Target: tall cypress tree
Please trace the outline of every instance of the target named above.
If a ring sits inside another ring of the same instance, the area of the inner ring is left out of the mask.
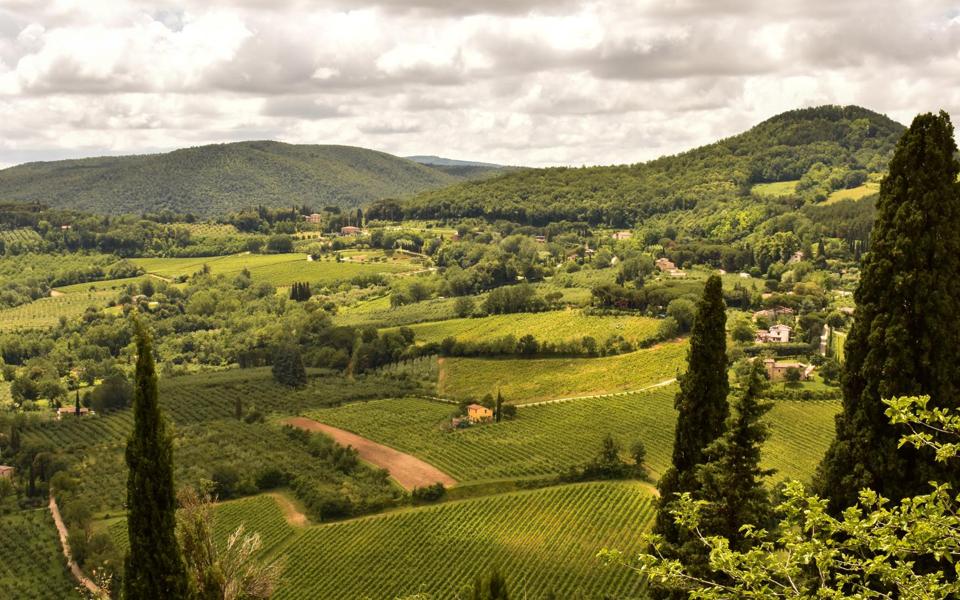
[[[123,581],[124,597],[129,600],[140,599],[169,599],[176,600],[187,597],[187,582],[186,573],[176,535],[176,511],[177,505],[173,476],[172,440],[159,406],[157,378],[149,335],[140,321],[134,321],[137,348],[136,383],[133,402],[134,428],[126,447],[126,460],[129,470],[127,486],[127,520],[129,547],[125,562],[125,573]]]
[[[960,398],[960,368],[956,367],[960,350],[960,329],[955,325],[960,311],[960,193],[956,182],[960,166],[955,158],[957,149],[948,115],[919,114],[899,141],[879,193],[877,213],[868,251],[863,257],[861,278],[856,294],[857,314],[846,343],[843,382],[843,409],[836,422],[836,437],[818,471],[817,491],[832,501],[831,508],[838,511],[856,502],[858,491],[866,486],[894,500],[928,491],[928,481],[960,483],[957,463],[937,464],[930,453],[897,446],[904,429],[890,425],[881,399],[905,395],[930,395],[936,407],[956,406]]]
[[[707,281],[703,295],[698,304],[687,358],[688,366],[686,373],[680,377],[680,389],[674,401],[678,415],[671,466],[662,476],[658,485],[660,499],[654,530],[681,555],[680,545],[691,543],[675,525],[670,510],[676,494],[696,491],[699,486],[696,476],[696,468],[705,461],[704,450],[722,434],[729,411],[727,400],[729,385],[727,373],[726,334],[725,329],[726,317],[720,276],[713,275]]]
[[[724,433],[705,450],[707,462],[698,468],[697,477],[701,487],[698,494],[709,503],[705,508],[703,526],[708,535],[722,536],[730,540],[732,548],[743,551],[749,547],[751,541],[744,538],[740,530],[744,524],[767,527],[772,512],[764,479],[775,472],[760,468],[761,446],[769,436],[769,426],[760,420],[773,407],[772,403],[760,399],[766,384],[766,374],[761,360],[756,359],[741,377],[742,390],[736,399]]]

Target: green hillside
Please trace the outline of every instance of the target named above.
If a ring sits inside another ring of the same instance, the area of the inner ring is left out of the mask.
[[[455,183],[461,178],[421,164],[384,153],[355,147],[324,145],[293,145],[270,141],[255,141],[187,148],[164,154],[93,158],[24,164],[0,171],[0,198],[7,201],[36,201],[50,206],[106,213],[135,213],[167,210],[204,216],[222,215],[239,209],[257,206],[284,207],[295,205],[352,207],[380,198],[402,196]]]
[[[654,216],[680,211],[697,215],[690,227],[700,236],[719,237],[749,233],[758,221],[778,211],[773,202],[760,215],[738,214],[762,203],[759,197],[749,195],[753,184],[796,180],[795,195],[809,202],[824,201],[833,190],[858,187],[870,174],[884,171],[895,143],[905,127],[882,115],[856,106],[827,106],[786,112],[760,123],[745,133],[680,154],[638,164],[582,168],[520,169],[492,179],[462,183],[452,187],[424,192],[403,204],[403,214],[410,218],[481,217],[537,225],[566,220],[627,227]],[[385,214],[393,207],[384,203]]]

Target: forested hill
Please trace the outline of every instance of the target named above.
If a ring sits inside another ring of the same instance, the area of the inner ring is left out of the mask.
[[[169,211],[205,216],[219,216],[254,206],[285,207],[293,205],[352,207],[385,197],[400,197],[462,181],[463,177],[385,153],[354,147],[326,145],[293,145],[269,141],[255,141],[203,146],[178,150],[165,154],[94,158],[25,164],[0,171],[0,201],[37,201],[48,206],[103,213],[132,213]]]
[[[481,217],[537,225],[564,220],[623,227],[630,226],[649,217],[681,210],[697,213],[705,222],[732,205],[747,207],[753,185],[758,183],[799,180],[790,195],[794,201],[816,202],[824,200],[834,190],[860,186],[869,174],[884,172],[896,141],[905,127],[882,115],[857,106],[826,106],[786,112],[763,122],[744,133],[685,153],[633,165],[575,168],[530,169],[514,171],[495,178],[424,192],[400,204],[385,202],[378,207],[384,213],[416,218]],[[379,214],[376,206],[371,215]]]

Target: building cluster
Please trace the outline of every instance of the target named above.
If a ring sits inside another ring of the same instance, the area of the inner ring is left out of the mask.
[[[756,343],[788,343],[790,340],[790,336],[792,328],[786,325],[780,324],[775,324],[767,330],[761,330],[756,332]]]
[[[656,259],[655,264],[656,268],[662,272],[674,277],[679,278],[685,277],[685,272],[681,269],[677,268],[675,264],[667,258],[663,257]]]

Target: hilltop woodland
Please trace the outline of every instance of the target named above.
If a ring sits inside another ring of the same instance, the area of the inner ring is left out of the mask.
[[[209,490],[231,526],[248,520],[264,540],[264,555],[291,557],[277,588],[277,598],[323,597],[338,589],[351,598],[399,596],[424,590],[439,597],[506,597],[528,583],[531,597],[636,597],[650,594],[647,581],[598,567],[592,555],[572,556],[570,549],[618,544],[634,550],[649,525],[665,540],[669,567],[714,571],[696,536],[681,533],[666,506],[685,511],[703,490],[726,489],[729,481],[751,481],[736,517],[702,513],[720,535],[730,536],[738,521],[764,514],[764,526],[775,521],[765,497],[770,464],[810,481],[832,434],[822,426],[843,409],[832,458],[866,464],[872,446],[849,435],[864,418],[884,433],[883,412],[855,415],[853,393],[868,395],[875,409],[889,393],[916,395],[955,389],[921,368],[901,384],[857,381],[843,366],[849,360],[869,379],[887,358],[863,349],[873,335],[854,319],[855,309],[888,312],[875,296],[890,283],[878,257],[900,233],[890,215],[915,167],[902,147],[903,126],[859,107],[823,107],[784,113],[740,135],[682,154],[636,165],[577,169],[517,169],[463,184],[435,171],[430,186],[378,189],[356,201],[304,190],[294,206],[280,205],[272,185],[188,215],[173,196],[150,205],[167,209],[106,216],[86,192],[65,200],[76,180],[55,178],[58,166],[29,165],[13,178],[29,195],[0,191],[0,460],[15,469],[0,479],[0,533],[35,529],[38,560],[16,562],[23,575],[12,597],[56,597],[70,582],[44,508],[51,493],[60,504],[74,555],[83,569],[112,575],[114,591],[141,584],[123,579],[128,527],[149,518],[129,510],[127,476],[137,463],[123,449],[133,430],[145,446],[150,433],[136,429],[135,407],[147,392],[169,421],[174,488]],[[457,484],[403,489],[389,474],[326,435],[291,427],[291,417],[309,418],[411,454],[457,479]],[[393,559],[418,531],[433,572],[407,568]],[[853,500],[828,460],[817,476],[839,506]],[[490,515],[476,545],[462,543],[453,525],[478,514]],[[150,332],[157,388],[143,388],[143,332]],[[930,299],[959,296],[918,275],[916,292]],[[140,158],[121,164],[131,181],[154,177]],[[284,498],[304,518],[291,525],[279,513],[274,497]],[[502,519],[502,511],[523,509],[531,531]],[[915,312],[902,317],[909,332],[932,329]],[[656,518],[650,479],[667,498]],[[365,573],[380,560],[393,570],[374,580]],[[37,562],[59,565],[54,577],[37,574]],[[888,475],[860,470],[860,481],[872,484]],[[524,537],[544,538],[528,557]],[[247,148],[216,148],[224,160]],[[728,383],[727,369],[736,363],[739,376]],[[147,196],[163,187],[151,179]],[[340,544],[356,551],[330,554]]]

